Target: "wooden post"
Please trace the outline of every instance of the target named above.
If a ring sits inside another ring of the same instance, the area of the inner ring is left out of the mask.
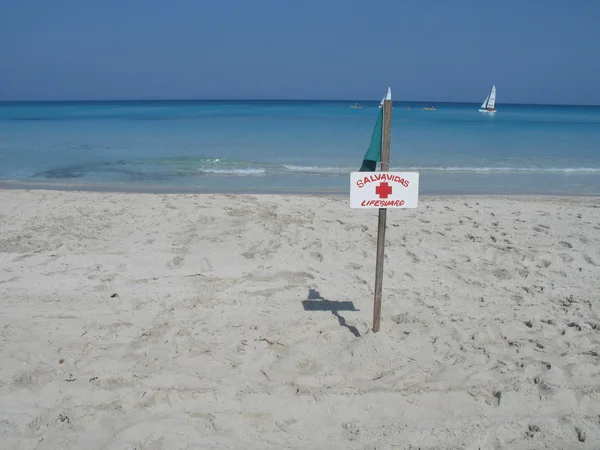
[[[386,217],[387,209],[379,208],[376,267],[373,321],[373,332],[380,332],[381,311],[382,297],[382,284],[384,260],[385,239],[386,225]],[[383,121],[382,138],[381,161],[381,171],[385,172],[389,171],[391,132],[392,104],[392,100],[384,100],[383,107]]]

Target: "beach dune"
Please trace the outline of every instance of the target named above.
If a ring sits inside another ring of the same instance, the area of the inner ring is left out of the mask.
[[[252,195],[168,195],[1,190],[0,199],[0,447],[8,449],[210,449],[267,449],[600,448],[600,199],[540,197],[422,197],[418,209],[388,211],[381,333],[371,333],[377,212],[350,210],[347,197]]]

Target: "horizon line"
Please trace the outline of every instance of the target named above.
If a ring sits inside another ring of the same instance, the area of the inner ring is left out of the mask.
[[[114,99],[76,99],[32,100],[0,100],[0,104],[7,103],[82,103],[86,102],[90,103],[127,102],[245,102],[249,101],[274,102],[344,102],[355,103],[359,102],[378,103],[382,100],[364,99],[325,99],[303,98],[197,98],[149,98],[127,99]],[[540,106],[567,106],[590,107],[598,107],[600,104],[581,104],[559,103],[532,103],[502,102],[497,105]],[[392,101],[400,104],[413,103],[438,104],[471,104],[476,105],[480,103],[479,101],[444,101],[422,100],[392,100]]]

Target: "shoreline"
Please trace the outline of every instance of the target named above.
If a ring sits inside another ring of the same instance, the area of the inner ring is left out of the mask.
[[[218,189],[173,187],[167,186],[145,187],[127,187],[107,185],[61,185],[50,183],[24,183],[9,181],[0,181],[0,191],[43,191],[66,192],[108,193],[119,194],[190,195],[271,195],[294,196],[316,196],[349,197],[349,190],[333,189],[328,190],[324,189],[306,190],[293,189],[287,190],[268,189],[260,190],[240,190],[232,189],[228,190]],[[419,197],[431,198],[440,197],[465,197],[516,198],[536,197],[545,198],[551,197],[562,198],[600,198],[600,194],[590,194],[582,193],[578,194],[542,193],[482,193],[432,191],[427,193],[419,193]]]

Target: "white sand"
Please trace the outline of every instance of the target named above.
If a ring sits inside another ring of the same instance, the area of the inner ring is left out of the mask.
[[[2,190],[0,196],[0,447],[4,449],[279,449],[504,448],[600,448],[600,198],[422,198],[419,210],[389,211],[382,328],[378,335],[371,332],[377,212],[349,210],[347,198],[213,195],[154,195]]]

